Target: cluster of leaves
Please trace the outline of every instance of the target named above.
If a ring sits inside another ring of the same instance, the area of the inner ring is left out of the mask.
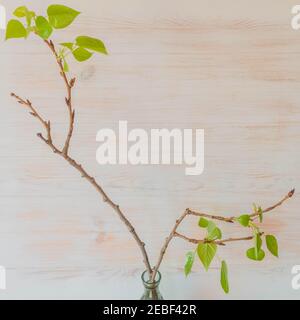
[[[206,229],[206,235],[203,241],[199,242],[195,250],[196,251],[189,251],[186,255],[184,270],[187,277],[191,272],[194,262],[196,254],[207,272],[210,265],[216,255],[218,246],[216,242],[218,240],[222,243],[222,233],[219,227],[212,221],[201,217],[198,223],[199,227]],[[263,233],[259,229],[258,225],[254,223],[255,219],[249,214],[243,214],[234,220],[244,227],[251,229],[254,243],[254,246],[250,248],[246,251],[246,255],[249,259],[257,261],[262,261],[266,255],[262,247],[263,242],[262,237]],[[219,259],[221,261],[220,276],[220,283],[225,293],[229,293],[228,270],[226,261]],[[271,235],[265,235],[265,241],[268,249],[274,256],[278,257],[278,245],[275,236]],[[259,218],[259,222],[262,223],[263,219],[263,212],[261,208],[253,205],[254,216]]]
[[[248,258],[257,261],[262,261],[265,257],[265,252],[262,248],[263,241],[262,240],[262,233],[260,230],[258,225],[254,223],[254,221],[249,214],[240,215],[236,220],[244,227],[250,228],[252,231],[254,242],[254,246],[247,250],[246,254]],[[274,256],[278,257],[278,245],[276,237],[268,234],[264,236],[267,248]],[[260,224],[263,222],[263,212],[261,207],[254,204],[253,209],[254,213],[258,215]]]
[[[80,12],[63,5],[50,5],[47,10],[47,16],[36,15],[36,12],[30,10],[25,6],[18,7],[13,14],[21,20],[12,19],[8,22],[6,30],[6,39],[17,38],[27,38],[32,33],[36,34],[44,40],[47,40],[52,34],[54,29],[62,29],[68,27],[80,13]],[[58,54],[60,59],[62,59],[64,66],[64,71],[68,72],[69,68],[66,60],[67,54],[72,54],[75,59],[80,62],[85,61],[92,57],[93,53],[108,54],[104,44],[101,40],[87,36],[78,36],[74,41],[61,43],[61,47]]]
[[[192,269],[196,254],[200,260],[204,267],[207,272],[210,265],[216,255],[217,251],[217,245],[214,241],[222,239],[222,233],[220,229],[213,221],[205,219],[206,218],[201,217],[198,223],[199,227],[206,229],[206,235],[203,241],[198,244],[195,251],[190,251],[186,254],[185,271],[185,275],[188,276]],[[223,289],[227,294],[229,292],[228,271],[226,262],[223,259],[221,262],[221,267],[220,282]]]

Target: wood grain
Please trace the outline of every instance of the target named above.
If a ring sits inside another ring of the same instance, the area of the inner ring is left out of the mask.
[[[182,269],[185,252],[192,246],[177,239],[172,244],[163,264],[162,294],[169,299],[285,298],[300,299],[300,292],[291,289],[291,266],[300,264],[299,207],[300,150],[298,146],[300,135],[300,33],[290,29],[291,8],[296,2],[263,0],[243,1],[190,0],[183,2],[178,0],[76,1],[64,0],[65,4],[84,12],[69,29],[58,32],[55,41],[70,40],[80,34],[90,34],[104,39],[110,53],[108,57],[98,57],[84,64],[72,63],[72,73],[78,77],[74,101],[77,112],[77,121],[71,151],[100,181],[114,200],[121,204],[144,237],[152,259],[157,257],[163,241],[179,214],[188,206],[212,213],[229,215],[248,212],[253,201],[264,206],[272,204],[292,188],[297,188],[295,197],[265,220],[265,231],[278,234],[280,245],[280,259],[268,257],[265,262],[257,264],[244,258],[248,243],[238,243],[220,250],[220,256],[227,259],[230,273],[231,293],[225,297],[219,287],[219,272],[217,262],[207,274],[197,262],[190,278],[185,280]],[[31,99],[53,123],[54,138],[61,142],[66,130],[67,113],[64,106],[64,89],[59,80],[53,59],[36,38],[26,40],[2,42],[0,52],[1,87],[0,155],[0,264],[7,267],[7,290],[0,293],[0,298],[89,298],[93,299],[138,298],[142,293],[140,277],[143,267],[135,244],[109,208],[99,200],[94,190],[60,159],[55,157],[34,135],[41,128],[8,97],[12,90]],[[103,127],[117,128],[118,120],[127,120],[131,128],[205,128],[205,172],[200,176],[185,176],[183,166],[99,166],[96,162],[96,132]],[[199,237],[196,220],[191,219],[182,226],[191,236]],[[42,13],[50,2],[32,0],[27,5]],[[225,236],[240,236],[241,229],[224,226]],[[15,0],[1,2],[9,12],[21,3]]]

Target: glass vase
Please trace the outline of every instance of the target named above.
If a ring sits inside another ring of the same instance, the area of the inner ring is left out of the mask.
[[[159,287],[161,279],[161,274],[158,270],[157,272],[155,280],[153,281],[150,280],[149,277],[148,271],[144,271],[142,274],[141,278],[143,283],[144,289],[144,293],[141,298],[140,300],[164,300],[163,297],[160,292]]]

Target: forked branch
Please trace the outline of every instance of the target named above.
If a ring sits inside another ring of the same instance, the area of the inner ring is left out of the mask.
[[[53,152],[63,158],[74,168],[80,173],[82,177],[88,181],[97,191],[101,196],[104,202],[106,202],[117,214],[134,238],[142,254],[144,264],[149,274],[153,273],[152,271],[147,253],[145,249],[145,243],[141,240],[130,221],[125,215],[121,209],[120,206],[113,202],[93,176],[90,175],[79,163],[69,156],[69,147],[73,132],[75,112],[72,106],[72,98],[71,94],[75,81],[75,79],[68,80],[63,68],[63,64],[56,51],[53,42],[45,40],[45,42],[51,50],[55,57],[60,69],[60,73],[63,78],[66,85],[67,93],[66,102],[69,112],[69,130],[63,148],[61,149],[54,144],[51,133],[51,122],[44,119],[33,106],[30,100],[22,98],[14,93],[10,95],[15,98],[20,104],[28,108],[32,116],[38,119],[46,131],[47,136],[45,138],[41,132],[36,135],[51,148]]]
[[[230,238],[218,240],[210,241],[203,239],[196,239],[190,238],[177,232],[178,228],[183,221],[188,215],[195,216],[217,220],[229,223],[235,223],[238,217],[238,216],[227,217],[209,214],[200,212],[187,208],[175,223],[175,224],[168,237],[166,238],[159,255],[158,260],[156,264],[153,269],[152,277],[151,278],[153,282],[162,262],[167,249],[169,245],[173,238],[177,237],[194,244],[212,242],[218,245],[224,245],[228,242],[240,241],[249,240],[253,239],[253,236],[244,237],[238,238]],[[280,201],[273,205],[262,210],[261,212],[265,213],[269,212],[282,205],[283,203],[294,195],[295,189],[290,190]],[[256,219],[260,215],[260,211],[256,211],[250,215],[252,220]]]
[[[75,117],[75,110],[73,109],[72,102],[72,89],[74,86],[76,80],[77,79],[73,78],[69,80],[64,70],[63,63],[56,50],[55,47],[54,43],[50,40],[44,40],[44,41],[49,48],[53,54],[56,60],[60,70],[60,74],[62,77],[64,81],[66,88],[67,92],[67,96],[65,99],[65,103],[66,103],[69,115],[69,127],[67,135],[64,146],[62,152],[67,155],[69,150],[71,138],[73,133]]]

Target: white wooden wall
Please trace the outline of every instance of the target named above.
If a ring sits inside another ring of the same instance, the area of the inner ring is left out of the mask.
[[[293,187],[300,189],[300,33],[290,28],[291,8],[297,0],[223,0],[151,0],[69,1],[62,2],[83,12],[71,27],[56,33],[54,41],[69,41],[81,34],[100,37],[106,44],[111,55],[96,57],[84,64],[72,63],[72,73],[78,78],[75,97],[77,120],[71,152],[96,176],[114,200],[122,206],[146,242],[152,259],[156,259],[163,241],[176,219],[187,206],[214,213],[229,215],[247,212],[253,202],[266,206],[278,200]],[[0,90],[0,148],[0,264],[7,268],[7,291],[0,291],[0,298],[78,298],[87,299],[138,298],[143,293],[140,278],[143,267],[135,243],[109,207],[100,201],[97,194],[74,170],[48,150],[35,136],[41,127],[8,95],[12,91],[32,100],[42,113],[54,123],[55,138],[60,142],[65,133],[67,115],[64,104],[64,89],[55,64],[47,49],[39,40],[33,37],[26,41],[1,41],[0,50],[1,85]],[[168,299],[283,298],[300,299],[300,292],[291,289],[291,267],[300,263],[300,196],[296,196],[265,219],[264,230],[279,235],[280,259],[268,256],[264,262],[256,263],[244,258],[249,243],[237,243],[220,249],[219,254],[229,263],[231,293],[225,297],[219,285],[219,272],[217,259],[207,274],[197,261],[192,275],[186,280],[183,274],[184,254],[192,246],[177,239],[173,242],[161,269],[163,276],[161,287],[163,295]],[[96,132],[103,127],[116,127],[119,120],[128,120],[130,128],[205,128],[205,172],[200,176],[185,176],[183,166],[99,166],[96,162]],[[190,218],[183,226],[184,231],[192,236],[200,236],[196,219]],[[42,13],[52,1],[26,1],[26,5]],[[225,235],[244,235],[243,228],[223,226]],[[25,1],[2,0],[9,13]]]

